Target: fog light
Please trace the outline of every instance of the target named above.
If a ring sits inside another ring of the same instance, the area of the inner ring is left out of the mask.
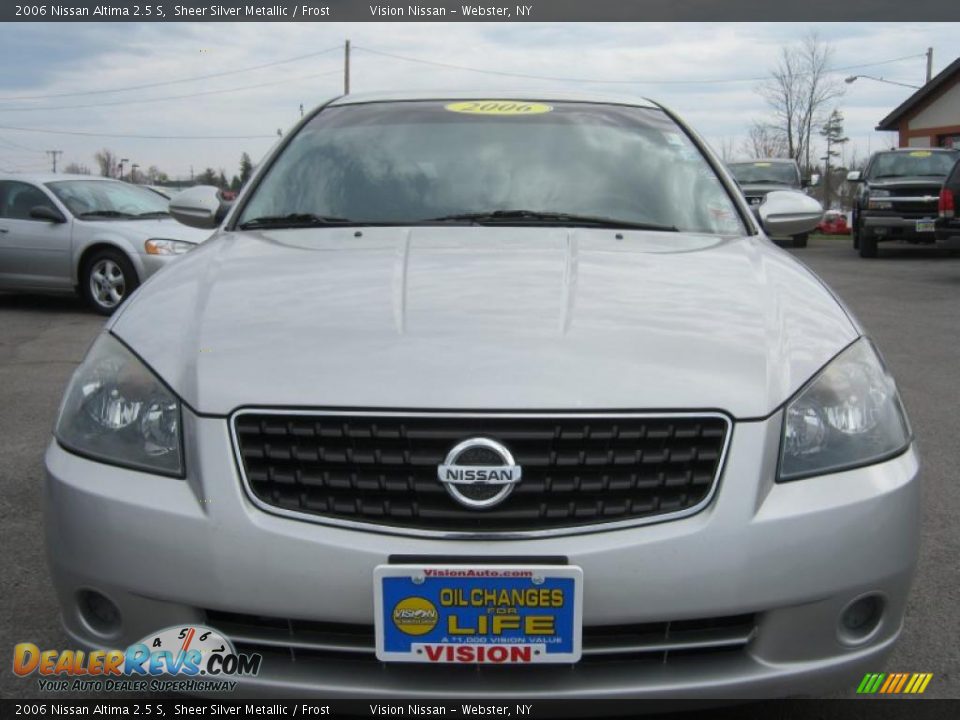
[[[856,642],[864,640],[876,630],[880,623],[884,608],[884,600],[878,595],[868,595],[859,598],[848,605],[841,614],[840,623],[841,636],[847,641]]]
[[[93,631],[103,635],[110,635],[118,632],[121,625],[121,615],[119,609],[109,598],[98,592],[90,590],[83,590],[78,593],[78,607],[82,618]]]

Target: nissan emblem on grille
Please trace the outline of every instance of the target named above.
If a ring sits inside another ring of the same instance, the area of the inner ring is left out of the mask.
[[[438,466],[438,477],[452,497],[461,504],[471,509],[482,509],[494,507],[508,497],[522,476],[522,468],[516,464],[510,451],[500,443],[487,438],[473,438],[457,444],[447,455],[443,464]]]

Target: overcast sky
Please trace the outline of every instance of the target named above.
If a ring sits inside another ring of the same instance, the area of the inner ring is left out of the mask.
[[[934,47],[934,74],[960,55],[960,24],[837,23],[833,24],[562,23],[550,24],[389,23],[329,24],[46,23],[0,25],[0,158],[0,171],[49,169],[46,149],[64,150],[59,166],[75,161],[95,169],[93,153],[104,146],[144,168],[154,164],[175,178],[211,167],[235,174],[241,152],[248,151],[256,162],[275,140],[277,128],[285,130],[298,120],[301,102],[307,109],[342,91],[343,39],[354,44],[351,90],[477,88],[496,96],[496,90],[567,89],[614,92],[653,98],[676,109],[718,148],[723,141],[741,143],[752,120],[769,114],[753,78],[764,76],[775,66],[780,48],[814,29],[831,44],[838,79],[858,72],[918,86],[924,81],[926,48]],[[874,132],[873,127],[913,90],[863,79],[849,85],[837,105],[844,112],[850,144],[843,151],[864,153],[896,143],[894,134]],[[369,50],[486,70],[557,77],[631,81],[614,84],[534,80],[420,64],[373,54]],[[111,135],[213,136],[218,139],[157,139],[86,136],[30,132],[25,128]],[[105,93],[90,92],[164,83],[217,73],[218,77]],[[256,69],[251,68],[329,49],[333,52]],[[909,59],[851,70],[842,69],[904,57]],[[229,91],[186,98],[151,100],[220,90]]]

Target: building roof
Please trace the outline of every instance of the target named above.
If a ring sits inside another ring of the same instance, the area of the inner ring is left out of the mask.
[[[900,122],[904,116],[920,106],[927,100],[936,95],[940,90],[953,81],[960,81],[960,59],[959,57],[903,102],[879,123],[875,130],[884,131],[897,131]]]

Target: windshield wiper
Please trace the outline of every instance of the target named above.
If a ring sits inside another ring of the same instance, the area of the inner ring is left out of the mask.
[[[94,211],[89,211],[78,214],[77,217],[83,218],[88,217],[100,217],[123,218],[132,218],[137,216],[132,214],[113,210],[96,210]]]
[[[292,213],[287,215],[265,216],[256,218],[243,222],[238,226],[241,230],[265,228],[278,229],[353,224],[357,222],[346,218],[326,216],[307,213]]]
[[[528,221],[532,223],[541,222],[552,224],[564,224],[630,229],[679,232],[677,227],[652,223],[635,222],[606,217],[559,212],[524,210],[496,210],[492,211],[455,214],[422,220],[423,223],[437,222],[452,222],[461,221],[479,223],[509,223],[513,221]]]
[[[135,217],[144,218],[163,216],[167,216],[170,215],[169,211],[148,211],[150,212],[138,213]]]

